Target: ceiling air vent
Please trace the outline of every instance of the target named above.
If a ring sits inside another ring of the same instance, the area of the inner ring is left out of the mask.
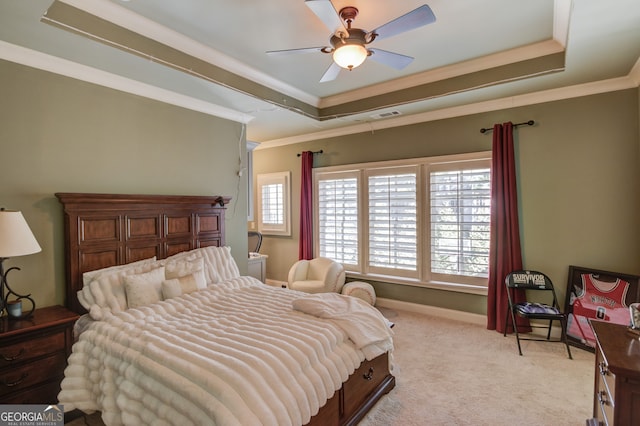
[[[387,111],[389,112],[384,112],[377,114],[371,115],[371,117],[375,119],[379,119],[390,118],[396,116],[401,115],[401,112],[399,111]]]

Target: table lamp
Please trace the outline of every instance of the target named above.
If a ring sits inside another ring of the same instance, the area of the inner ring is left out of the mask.
[[[12,312],[11,316],[15,318],[22,318],[30,316],[35,309],[35,302],[31,299],[30,294],[24,295],[17,293],[10,288],[7,281],[7,276],[9,272],[15,269],[20,270],[17,266],[4,270],[4,261],[9,258],[19,256],[34,254],[42,250],[30,229],[21,212],[8,210],[0,208],[0,275],[1,279],[0,288],[0,315],[6,310],[9,314],[8,303],[11,294],[19,301],[26,299],[31,302],[31,310],[23,314],[21,308],[19,313]]]

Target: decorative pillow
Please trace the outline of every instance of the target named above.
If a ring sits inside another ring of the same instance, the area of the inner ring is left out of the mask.
[[[177,278],[165,280],[162,283],[162,295],[164,299],[168,299],[193,292],[198,290],[198,279],[197,275],[200,274],[203,278],[204,276],[201,270],[197,273],[191,274]]]
[[[153,264],[156,260],[155,255],[154,257],[122,265],[117,265],[83,273],[83,285],[86,286],[92,281],[98,278],[103,275],[126,270],[126,269],[140,267],[140,266]]]
[[[163,299],[165,300],[180,296],[182,295],[182,288],[180,282],[178,278],[172,279],[163,281],[161,286]]]
[[[124,280],[128,305],[129,308],[134,308],[151,304],[156,303],[162,300],[162,283],[165,278],[165,268],[161,267],[146,273],[125,276]]]
[[[158,267],[158,263],[146,260],[141,263],[135,262],[133,264],[121,265],[117,267],[107,268],[107,271],[95,276],[93,280],[87,284],[77,293],[79,302],[90,312],[94,305],[101,309],[108,308],[113,312],[119,312],[128,308],[124,279],[125,276],[147,272]]]
[[[197,282],[197,289],[202,289],[206,287],[207,282],[204,273],[204,261],[201,257],[194,260],[188,261],[178,261],[167,263],[165,266],[165,279],[172,279],[184,277],[190,275],[194,275]]]

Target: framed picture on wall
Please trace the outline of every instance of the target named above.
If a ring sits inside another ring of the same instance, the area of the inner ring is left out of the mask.
[[[595,351],[595,338],[589,322],[590,318],[629,326],[630,322],[630,314],[628,306],[632,303],[640,301],[640,276],[600,270],[575,266],[570,266],[569,270],[566,297],[565,311],[568,315],[567,332],[567,337],[569,344],[591,351]]]

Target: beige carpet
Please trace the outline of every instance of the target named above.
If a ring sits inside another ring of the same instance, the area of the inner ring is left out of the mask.
[[[523,342],[524,357],[518,355],[515,337],[502,335],[481,326],[413,313],[382,308],[382,312],[395,323],[394,375],[397,381],[396,388],[380,400],[359,426],[466,425],[490,426],[515,425],[582,426],[591,415],[594,378],[594,354],[572,347],[573,360],[568,359],[564,345],[555,343]],[[97,415],[77,419],[69,424],[75,426],[87,424],[98,426],[103,425]]]
[[[556,343],[522,342],[524,356],[519,356],[514,336],[503,337],[500,333],[487,330],[481,326],[401,311],[381,309],[384,314],[397,324],[394,330],[396,388],[379,402],[360,424],[361,426],[460,425],[538,425],[559,426],[584,425],[587,418],[591,417],[594,380],[594,354],[572,347],[573,360],[568,359],[565,345]]]

